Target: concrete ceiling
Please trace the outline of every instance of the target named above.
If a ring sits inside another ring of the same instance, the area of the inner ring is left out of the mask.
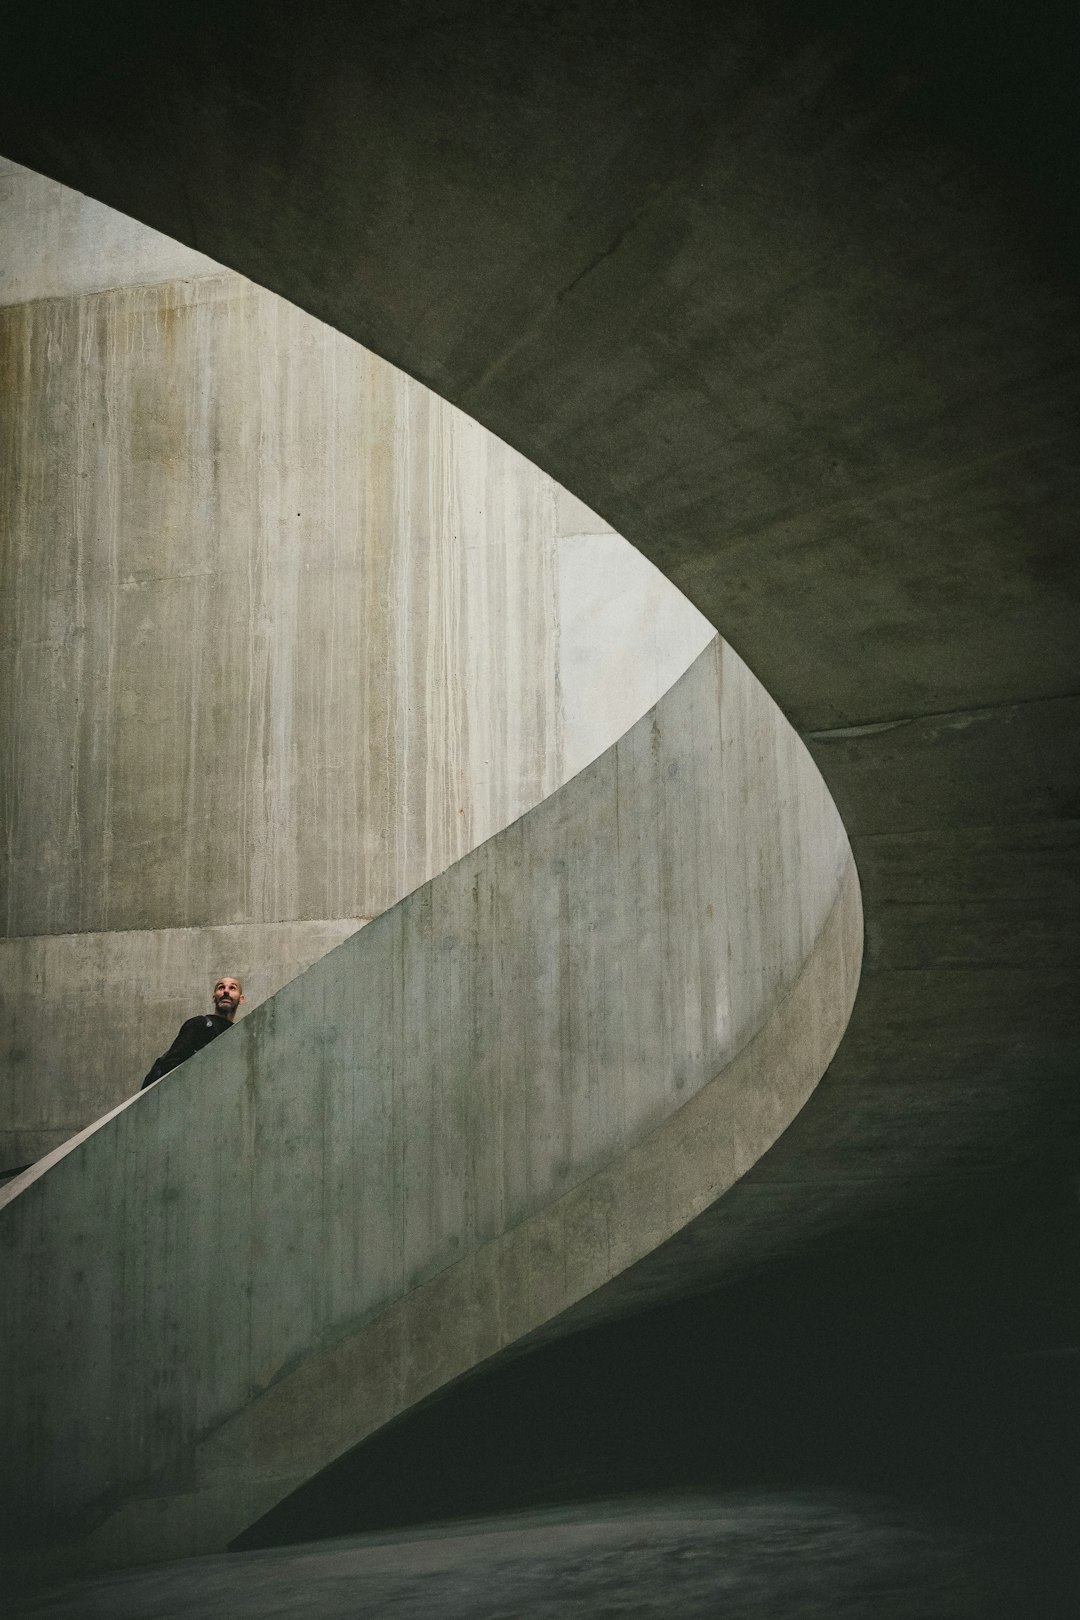
[[[1028,1163],[1075,1158],[1077,1122],[1075,972],[1080,685],[1075,532],[1080,484],[1074,201],[1069,194],[1075,131],[1064,8],[881,6],[869,22],[854,5],[546,0],[492,6],[452,0],[326,6],[303,21],[281,0],[221,12],[178,0],[157,17],[132,7],[25,11],[7,54],[13,92],[0,110],[0,151],[132,214],[295,300],[449,397],[576,492],[668,573],[744,656],[806,738],[844,815],[862,877],[868,925],[863,981],[849,1033],[813,1101],[778,1145],[667,1261],[665,1288],[730,1274],[820,1235],[882,1218],[895,1225]]]

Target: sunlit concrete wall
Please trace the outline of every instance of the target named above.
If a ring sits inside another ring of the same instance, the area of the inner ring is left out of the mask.
[[[200,256],[42,178],[5,163],[0,166],[0,386],[3,394],[0,583],[0,881],[0,1169],[34,1159],[124,1097],[224,970],[241,975],[252,1007],[347,935],[541,800],[618,737],[666,689],[709,638],[706,623],[605,524],[504,445],[404,375],[290,305]],[[604,616],[613,578],[621,581],[622,634],[609,636]]]

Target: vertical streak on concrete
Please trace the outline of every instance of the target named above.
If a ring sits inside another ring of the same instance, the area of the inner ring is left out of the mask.
[[[11,262],[0,267],[0,352],[5,402],[0,737],[4,854],[0,980],[23,991],[0,1006],[6,1034],[0,1166],[34,1153],[119,1100],[175,1032],[176,1005],[199,1004],[221,963],[209,957],[235,923],[233,970],[275,985],[287,976],[282,929],[296,925],[293,972],[305,967],[320,925],[369,919],[524,812],[618,735],[677,672],[619,705],[626,674],[587,614],[559,629],[569,596],[558,539],[573,527],[578,582],[640,559],[520,457],[418,385],[281,300],[52,183],[0,162],[0,222],[14,220]],[[163,935],[153,962],[183,964],[184,984],[163,986],[157,1004],[138,993],[151,933]],[[43,1028],[39,972],[63,1006],[70,1058]],[[120,1031],[104,1009],[116,998],[139,1007],[143,1024]],[[645,618],[675,593],[658,581]],[[101,984],[74,939],[93,949]]]

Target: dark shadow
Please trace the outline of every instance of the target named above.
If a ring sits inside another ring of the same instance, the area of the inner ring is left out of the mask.
[[[1080,1596],[1076,1527],[1080,1508],[1080,1300],[1080,1210],[1074,1188],[1060,1171],[1047,1187],[1021,1186],[900,1242],[859,1245],[565,1340],[475,1376],[353,1449],[237,1539],[237,1550],[619,1494],[679,1490],[855,1491],[912,1503],[958,1531],[989,1537],[1024,1592],[1027,1615],[1074,1612],[1066,1595]]]

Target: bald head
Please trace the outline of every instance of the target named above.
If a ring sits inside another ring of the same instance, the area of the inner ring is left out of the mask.
[[[232,976],[223,976],[215,983],[212,994],[214,1010],[218,1015],[233,1021],[240,1003],[244,1000],[242,985],[238,979]]]

